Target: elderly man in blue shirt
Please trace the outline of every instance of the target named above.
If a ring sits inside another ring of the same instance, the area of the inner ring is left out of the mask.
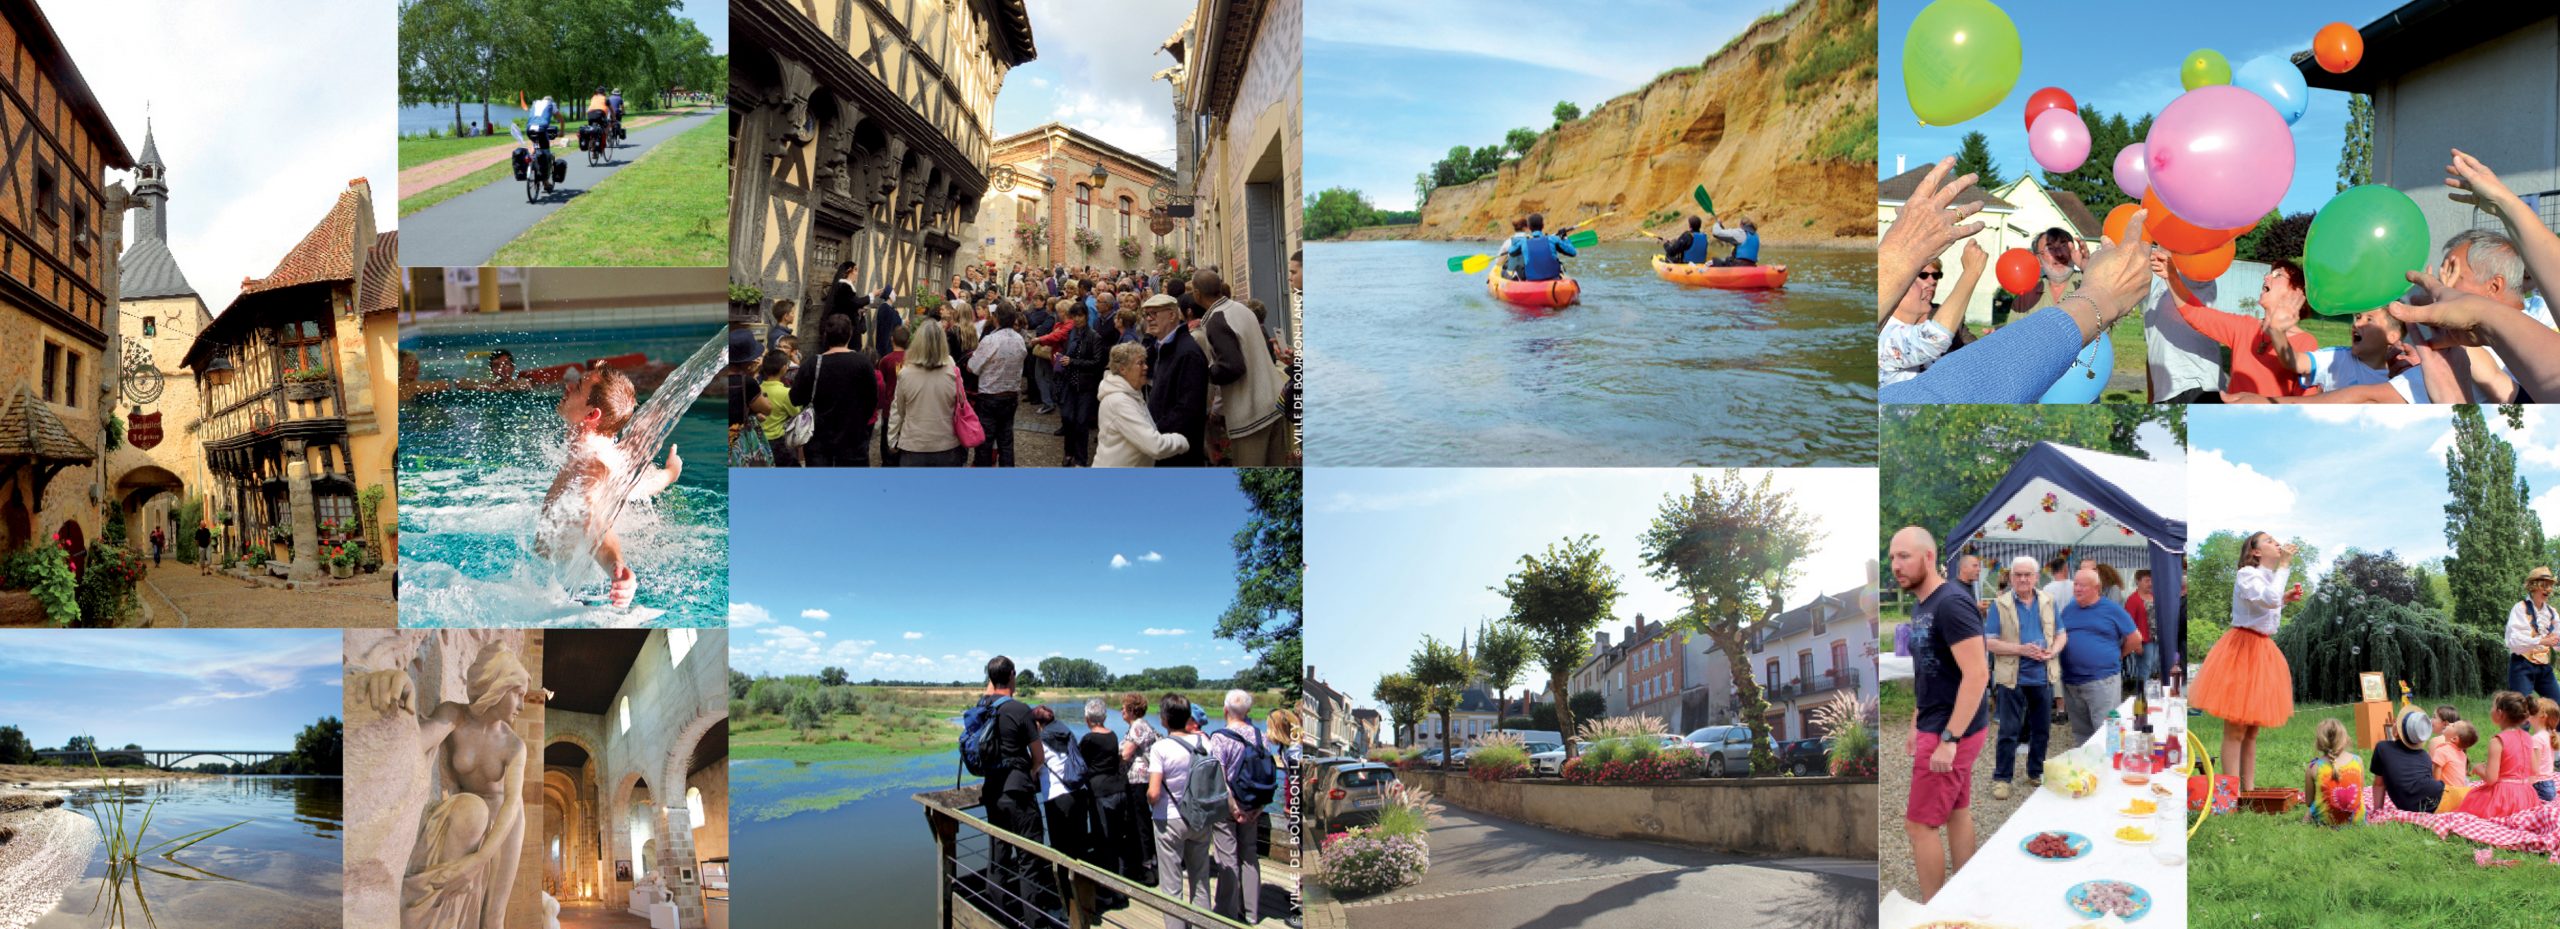
[[[2063,605],[2058,620],[2064,635],[2061,662],[2065,707],[2074,745],[2085,744],[2123,696],[2121,658],[2140,651],[2142,640],[2130,615],[2118,604],[2103,595],[2098,573],[2092,568],[2083,568],[2073,576],[2073,600]]]

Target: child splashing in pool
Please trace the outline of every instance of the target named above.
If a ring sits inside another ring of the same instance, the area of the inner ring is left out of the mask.
[[[669,446],[665,468],[651,467],[643,457],[635,466],[633,451],[621,445],[620,435],[636,408],[636,391],[630,378],[618,370],[604,368],[591,371],[571,371],[563,379],[563,395],[557,409],[568,430],[565,462],[545,495],[537,537],[538,550],[556,563],[567,562],[592,544],[596,561],[609,580],[608,600],[616,609],[630,607],[636,592],[637,578],[623,558],[620,538],[611,522],[620,502],[608,498],[615,488],[631,485],[626,500],[650,499],[674,483],[681,474],[682,462],[674,445]],[[645,469],[636,482],[628,480],[634,466]]]

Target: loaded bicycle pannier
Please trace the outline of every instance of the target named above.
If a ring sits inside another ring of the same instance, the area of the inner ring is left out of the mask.
[[[565,159],[554,158],[551,164],[552,183],[564,182],[567,168],[567,164]]]
[[[513,176],[518,182],[526,179],[530,155],[527,149],[519,147],[513,150],[512,157]]]

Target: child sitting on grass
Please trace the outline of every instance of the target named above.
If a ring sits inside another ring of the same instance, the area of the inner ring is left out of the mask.
[[[2442,808],[2448,810],[2457,809],[2472,786],[2465,773],[2468,766],[2467,752],[2478,741],[2477,728],[2467,722],[2458,720],[2446,726],[2430,753],[2434,774],[2444,785],[2444,801]]]
[[[2434,734],[2428,741],[2426,747],[2431,754],[2444,745],[2452,725],[2463,722],[2462,718],[2457,708],[2450,704],[2443,704],[2434,709]]]
[[[2499,729],[2486,748],[2486,761],[2472,769],[2482,776],[2482,784],[2473,789],[2457,811],[2488,819],[2499,819],[2530,808],[2536,804],[2535,794],[2530,785],[2530,736],[2523,728],[2533,715],[2532,705],[2523,694],[2512,691],[2501,691],[2492,696],[2491,720]]]
[[[2309,802],[2305,820],[2314,824],[2341,825],[2358,819],[2362,809],[2361,797],[2365,780],[2363,760],[2352,751],[2346,727],[2334,718],[2323,718],[2315,728],[2315,750],[2318,756],[2306,766],[2304,794]]]
[[[556,408],[568,429],[567,454],[561,469],[545,496],[542,514],[542,554],[556,560],[575,550],[570,547],[592,539],[596,558],[609,580],[608,600],[615,608],[629,607],[636,592],[636,577],[623,558],[620,539],[608,521],[616,509],[608,498],[635,465],[630,451],[618,442],[637,405],[636,391],[628,375],[609,367],[588,371],[572,371],[563,378],[563,397]],[[636,464],[648,471],[630,489],[626,499],[647,499],[676,482],[683,466],[675,446],[670,444],[665,468],[652,467],[644,460]]]
[[[2544,803],[2552,802],[2560,792],[2560,782],[2555,781],[2555,753],[2560,751],[2560,702],[2546,697],[2536,699],[2530,745],[2532,756],[2531,770],[2536,794]]]

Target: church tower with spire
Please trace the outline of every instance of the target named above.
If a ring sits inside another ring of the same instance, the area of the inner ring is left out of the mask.
[[[179,526],[178,515],[183,495],[207,492],[212,482],[194,426],[202,416],[194,378],[182,367],[187,351],[212,318],[201,297],[182,272],[169,246],[167,167],[157,149],[155,132],[147,121],[145,142],[134,167],[132,204],[127,211],[132,224],[119,265],[119,330],[125,357],[110,360],[121,367],[119,395],[112,400],[125,424],[126,438],[108,457],[108,472],[115,505],[122,509],[130,537],[143,538],[159,527],[174,544],[182,531],[191,538],[194,525]]]

